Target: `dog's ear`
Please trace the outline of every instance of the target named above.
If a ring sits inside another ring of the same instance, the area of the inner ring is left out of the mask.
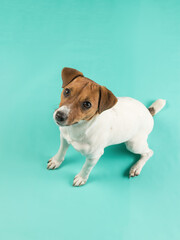
[[[70,68],[64,67],[66,68],[63,68],[61,75],[62,75],[62,79],[63,83],[62,88],[63,88],[67,85],[77,77],[80,76],[84,76],[82,75],[84,74],[79,71],[75,69],[71,68]]]
[[[100,86],[99,93],[99,100],[98,109],[98,113],[101,113],[106,110],[112,107],[116,104],[117,100],[117,99],[113,93],[105,87],[104,86]]]

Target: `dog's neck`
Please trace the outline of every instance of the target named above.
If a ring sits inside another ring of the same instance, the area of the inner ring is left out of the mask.
[[[69,134],[73,139],[77,139],[81,140],[79,139],[83,137],[93,128],[93,126],[96,121],[94,120],[97,120],[98,116],[97,114],[96,116],[94,116],[91,120],[85,121],[87,120],[82,120],[79,122],[75,124],[68,126],[66,126],[60,127],[60,131],[67,132],[68,132],[68,136]]]

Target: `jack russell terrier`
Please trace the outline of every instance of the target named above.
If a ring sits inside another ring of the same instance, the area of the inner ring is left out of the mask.
[[[152,104],[148,109],[141,102],[129,97],[115,97],[112,92],[106,88],[85,77],[80,71],[70,68],[64,68],[62,71],[63,90],[61,96],[61,101],[58,109],[55,110],[53,117],[60,130],[60,147],[57,153],[48,162],[47,169],[55,169],[59,167],[63,161],[67,150],[70,144],[78,151],[86,157],[86,160],[80,172],[74,177],[73,186],[85,185],[90,173],[104,152],[104,148],[110,145],[119,144],[125,142],[127,149],[133,153],[141,155],[140,159],[132,166],[129,173],[129,177],[138,176],[147,160],[153,155],[153,151],[148,146],[147,140],[148,136],[152,130],[154,125],[153,116],[163,108],[166,102],[165,100],[159,99]]]

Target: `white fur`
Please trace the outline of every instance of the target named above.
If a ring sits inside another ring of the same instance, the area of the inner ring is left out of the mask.
[[[150,107],[151,108],[152,106],[155,110],[155,114],[156,114],[165,106],[166,102],[167,101],[163,99],[159,99],[155,101]]]
[[[52,169],[58,167],[63,160],[69,144],[71,144],[75,149],[83,154],[87,158],[79,174],[75,178],[73,184],[75,186],[79,186],[85,184],[91,171],[104,152],[104,148],[110,145],[117,144],[125,142],[127,149],[136,154],[141,154],[141,158],[130,170],[129,177],[139,175],[142,168],[148,159],[152,156],[153,152],[148,146],[147,139],[150,132],[152,131],[154,123],[153,118],[147,108],[140,102],[134,99],[127,97],[119,97],[117,103],[111,109],[107,110],[96,116],[89,121],[82,121],[75,125],[59,127],[61,134],[61,145],[58,153],[49,161],[53,167],[47,167]],[[160,109],[159,105],[155,104],[155,108],[158,112],[156,108]]]
[[[55,120],[55,116],[57,112],[58,111],[62,111],[66,114],[69,114],[70,110],[70,106],[64,106],[66,105],[62,106],[55,110],[54,114],[53,115],[54,120]]]

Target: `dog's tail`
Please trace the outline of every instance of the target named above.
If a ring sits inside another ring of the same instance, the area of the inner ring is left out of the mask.
[[[153,116],[159,112],[165,105],[166,104],[166,100],[162,99],[159,99],[155,101],[148,109],[152,116]]]

